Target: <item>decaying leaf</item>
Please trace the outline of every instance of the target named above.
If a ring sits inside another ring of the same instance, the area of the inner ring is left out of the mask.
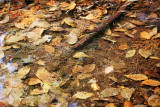
[[[21,79],[25,77],[30,71],[31,67],[27,66],[24,67],[18,70],[17,74],[16,75],[17,77]]]
[[[138,53],[145,58],[148,58],[152,53],[152,51],[150,50],[139,49]]]
[[[135,55],[136,51],[135,49],[131,50],[130,50],[126,52],[125,58],[127,58],[131,57]]]
[[[88,73],[92,72],[95,68],[95,64],[87,64],[89,65],[85,65],[82,69],[83,74],[84,73]]]
[[[151,37],[151,36],[148,32],[144,31],[142,32],[140,32],[140,37],[144,39],[150,39]]]
[[[90,56],[87,55],[82,52],[77,52],[72,56],[75,58],[88,57]]]
[[[140,84],[143,85],[155,86],[159,86],[160,84],[160,82],[155,80],[149,79],[144,81]]]
[[[78,92],[72,96],[75,98],[82,99],[86,99],[93,96],[94,94],[93,93],[83,92]]]
[[[121,45],[117,48],[120,50],[124,50],[128,49],[128,45]]]
[[[30,28],[38,27],[47,28],[51,25],[49,23],[43,20],[41,20],[38,18],[36,18],[32,24],[31,24],[29,28],[32,29]]]
[[[49,45],[45,45],[45,51],[50,53],[54,53],[55,52],[55,48],[54,47]]]
[[[45,83],[51,83],[55,80],[52,78],[53,75],[47,71],[44,67],[39,67],[36,73],[36,76]]]
[[[136,81],[147,80],[148,78],[148,77],[142,74],[134,74],[130,75],[125,75],[126,77]]]

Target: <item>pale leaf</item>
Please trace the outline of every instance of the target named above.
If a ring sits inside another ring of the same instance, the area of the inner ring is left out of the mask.
[[[140,55],[144,57],[144,58],[148,58],[152,53],[152,51],[150,50],[139,49],[139,51],[138,51]]]
[[[94,94],[93,93],[83,92],[78,92],[72,96],[75,98],[82,99],[86,99],[93,96]]]
[[[135,55],[136,51],[135,49],[131,50],[130,50],[126,52],[126,57],[125,55],[126,58],[133,57]]]
[[[87,55],[82,52],[77,52],[72,56],[75,58],[88,57],[90,56]]]

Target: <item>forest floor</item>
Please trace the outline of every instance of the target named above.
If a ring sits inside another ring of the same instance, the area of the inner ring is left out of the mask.
[[[86,32],[97,28],[97,27],[115,13],[124,4],[126,0],[109,0],[89,1],[85,0],[69,1],[52,1],[36,4],[32,3],[25,5],[20,2],[18,4],[8,2],[0,6],[0,78],[0,107],[10,106],[17,107],[39,106],[40,107],[149,107],[160,107],[160,25],[160,0],[142,0],[136,1],[125,10],[123,15],[117,19],[116,18],[112,24],[106,26],[106,29],[102,32],[97,32],[91,39],[81,46],[76,48],[72,47],[80,40],[91,34]]]

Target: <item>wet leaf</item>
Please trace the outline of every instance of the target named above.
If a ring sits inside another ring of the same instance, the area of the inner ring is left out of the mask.
[[[87,64],[89,65],[85,65],[82,69],[83,74],[84,73],[88,73],[92,72],[95,68],[95,64]]]
[[[102,90],[100,94],[101,96],[102,97],[109,97],[118,95],[120,93],[120,89],[118,88],[108,88],[104,89],[103,92]]]
[[[54,47],[49,45],[45,45],[45,51],[50,53],[54,53],[55,52],[55,48]]]
[[[87,55],[82,52],[77,52],[72,56],[75,58],[88,57],[90,56]]]
[[[142,74],[134,74],[130,75],[125,75],[126,77],[136,81],[147,80],[148,78],[148,77]]]
[[[27,66],[24,67],[18,70],[17,74],[16,75],[17,77],[21,79],[25,77],[30,71],[31,67]]]
[[[142,32],[140,32],[140,37],[144,39],[150,39],[151,37],[151,36],[148,32],[144,31]]]
[[[144,81],[140,84],[143,85],[155,86],[159,86],[160,84],[160,82],[155,80],[149,79]]]
[[[158,95],[153,95],[149,97],[148,101],[148,105],[152,106],[153,107],[159,107],[160,105],[160,96]]]
[[[150,50],[139,49],[139,51],[138,51],[140,55],[144,57],[144,58],[148,58],[152,53],[152,51]]]
[[[124,50],[128,49],[128,45],[121,45],[117,48],[120,50]]]
[[[135,90],[134,88],[122,88],[120,93],[122,96],[124,98],[129,101],[130,101],[130,99],[132,95]]]
[[[125,58],[133,57],[135,55],[136,51],[135,49],[131,50],[130,50],[126,52]]]
[[[51,83],[55,80],[51,77],[54,76],[43,67],[39,67],[36,73],[36,76],[45,83]]]
[[[83,92],[78,92],[72,96],[75,98],[82,99],[86,99],[93,96],[94,94],[93,93]]]

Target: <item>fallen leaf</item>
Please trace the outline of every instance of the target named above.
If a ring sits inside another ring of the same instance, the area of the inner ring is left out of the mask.
[[[148,105],[150,105],[152,107],[159,107],[160,105],[160,96],[158,95],[153,95],[149,97],[148,101]]]
[[[126,52],[125,58],[133,57],[135,55],[136,51],[135,49],[131,50],[130,50]]]
[[[75,58],[88,57],[90,56],[87,55],[82,52],[77,52],[72,56]]]
[[[150,31],[149,32],[149,33],[151,37],[157,34],[158,28],[156,27],[154,28]]]
[[[59,46],[62,39],[61,37],[57,37],[53,39],[51,44],[54,46]]]
[[[6,23],[10,20],[10,16],[9,15],[5,15],[4,19],[0,21],[0,24],[5,24]]]
[[[139,49],[139,51],[138,51],[140,55],[144,57],[144,58],[148,58],[152,53],[152,51],[150,50]]]
[[[30,25],[29,29],[36,27],[48,28],[50,25],[49,23],[43,20],[41,20],[38,18],[37,17],[31,25]]]
[[[130,101],[126,101],[125,100],[124,105],[123,107],[133,107],[132,103]]]
[[[50,53],[54,53],[55,52],[55,48],[54,47],[49,45],[45,45],[45,51]]]
[[[129,101],[130,101],[130,99],[132,95],[135,90],[134,88],[122,88],[120,93],[122,96],[124,98]]]
[[[127,32],[123,33],[129,37],[134,38],[134,35],[131,34]]]
[[[27,66],[22,67],[24,68],[19,69],[16,75],[16,77],[21,79],[25,77],[30,71],[31,67]]]
[[[78,38],[80,35],[81,34],[79,29],[75,28],[74,29],[73,28],[67,36],[68,38],[67,37],[67,42],[70,44],[75,44],[78,40]]]
[[[39,60],[38,59],[37,64],[41,65],[45,65],[45,61],[43,60]]]
[[[117,48],[120,50],[124,50],[128,49],[128,45],[121,45]]]
[[[142,74],[133,74],[131,75],[125,75],[125,77],[129,78],[136,81],[147,80],[148,78],[148,77]]]
[[[46,42],[50,42],[52,38],[52,36],[50,35],[44,35],[42,38],[37,40],[33,42],[34,45],[38,45]]]
[[[82,66],[78,65],[75,65],[72,69],[73,74],[80,72],[82,70]]]
[[[6,41],[6,43],[14,43],[20,41],[24,39],[24,35],[23,37],[20,32],[16,33],[15,35],[11,35]]]
[[[154,37],[153,35],[153,39],[155,39],[160,38],[160,33],[157,33]]]
[[[152,59],[159,60],[160,58],[155,56],[151,56],[148,58]]]
[[[69,6],[68,9],[69,10],[73,10],[75,8],[76,4],[74,1],[72,1]]]
[[[116,107],[114,103],[110,103],[105,106],[106,107]]]
[[[4,53],[0,48],[0,60],[4,57]]]
[[[142,32],[140,32],[140,37],[144,39],[150,39],[151,37],[151,36],[148,32],[144,31]]]
[[[51,77],[54,76],[43,67],[39,67],[36,73],[36,76],[45,83],[51,83],[55,80]]]
[[[94,94],[93,93],[83,92],[78,92],[72,96],[75,98],[82,99],[86,99],[93,96]]]
[[[84,79],[92,77],[92,74],[82,74],[84,73],[80,74],[77,76],[77,79]]]
[[[159,86],[160,84],[160,82],[155,80],[149,79],[144,81],[140,84],[143,85],[155,86]]]
[[[114,71],[114,67],[112,66],[108,66],[110,67],[106,67],[104,71],[105,75],[106,74],[110,73]]]
[[[37,78],[30,78],[26,80],[25,79],[25,83],[27,83],[29,85],[35,85],[43,82]]]
[[[97,83],[93,83],[92,82],[91,87],[94,91],[96,91],[100,90],[100,88]]]
[[[65,23],[70,26],[74,27],[74,20],[70,17],[66,17],[68,18],[64,18],[61,23],[61,24]]]
[[[41,89],[35,88],[37,89],[33,89],[30,93],[30,95],[35,95],[44,94],[45,92]]]
[[[85,73],[92,72],[95,68],[95,64],[87,64],[89,65],[85,65],[82,69],[82,72]]]
[[[3,88],[5,89],[1,89],[0,92],[0,99],[2,99],[8,96],[10,93],[12,89],[13,88]]]
[[[89,20],[93,20],[99,18],[103,15],[103,10],[99,9],[94,9],[96,10],[92,10],[88,12],[89,14],[85,17],[81,17]]]
[[[104,89],[104,90],[100,92],[100,96],[103,97],[109,97],[118,95],[120,92],[120,88],[108,88]]]
[[[114,30],[114,31],[123,32],[127,31],[126,30],[122,28],[117,28],[115,29]]]

